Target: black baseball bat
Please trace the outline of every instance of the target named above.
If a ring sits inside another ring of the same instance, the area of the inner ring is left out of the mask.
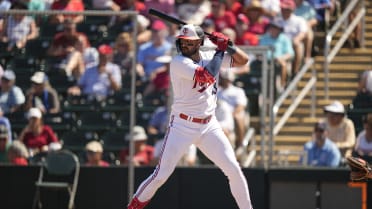
[[[148,12],[150,14],[164,20],[175,24],[182,25],[186,25],[187,23],[177,18],[164,13],[155,9],[150,8]],[[205,35],[211,36],[211,34],[207,32],[203,31]]]

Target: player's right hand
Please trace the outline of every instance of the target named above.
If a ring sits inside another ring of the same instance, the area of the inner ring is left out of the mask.
[[[226,51],[227,47],[228,47],[229,39],[227,36],[219,32],[212,32],[212,33],[209,37],[210,40],[216,45],[217,45],[217,50],[224,51]]]

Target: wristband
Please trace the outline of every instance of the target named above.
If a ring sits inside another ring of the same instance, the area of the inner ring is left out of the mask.
[[[225,50],[231,55],[232,55],[236,53],[237,52],[237,48],[233,45],[228,45],[227,49]]]

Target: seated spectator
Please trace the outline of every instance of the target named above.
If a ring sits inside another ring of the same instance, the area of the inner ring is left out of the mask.
[[[357,94],[353,99],[353,103],[352,101],[353,107],[354,108],[371,108],[372,106],[372,70],[370,69],[368,69],[361,74],[358,84]]]
[[[243,14],[239,14],[237,17],[237,23],[234,29],[235,29],[236,33],[235,44],[238,45],[253,46],[257,46],[259,43],[259,35],[256,34],[248,31],[248,27],[249,21],[247,17]]]
[[[265,33],[268,23],[269,25],[270,19],[264,15],[264,9],[261,4],[262,3],[258,0],[253,0],[245,7],[244,14],[248,18],[247,25],[247,31],[254,34],[261,35]]]
[[[131,136],[127,135],[125,139],[129,141],[132,140],[134,141],[134,153],[133,157],[132,162],[134,166],[141,166],[150,165],[153,159],[154,155],[154,147],[146,144],[148,137],[144,128],[140,126],[135,126],[133,129],[133,135],[132,139]],[[124,148],[126,149],[121,150],[119,155],[121,164],[126,165],[130,164],[129,163],[129,148]]]
[[[16,76],[14,72],[13,71],[8,69],[4,71],[4,74],[1,79],[0,90],[0,106],[4,114],[9,114],[18,111],[22,106],[25,102],[25,97],[23,93],[22,89],[15,85]]]
[[[113,0],[93,0],[92,3],[92,9],[99,10],[104,10],[119,11],[121,10],[120,5],[119,5]]]
[[[239,0],[225,0],[226,4],[226,7],[228,11],[230,11],[236,16],[241,13],[243,12],[243,5],[241,1]]]
[[[10,9],[11,7],[11,1],[5,0],[0,0],[0,12],[2,11],[6,11]],[[4,15],[0,15],[0,33],[2,32],[3,28]]]
[[[364,130],[359,133],[357,137],[355,146],[354,147],[354,151],[353,156],[357,156],[362,158],[369,162],[372,162],[372,113],[366,115],[363,121],[363,128]]]
[[[304,145],[304,151],[306,152],[307,160],[307,165],[312,166],[335,167],[339,167],[341,160],[341,155],[340,151],[334,142],[328,138],[327,128],[326,127],[327,125],[323,122],[317,122],[314,126],[313,139]],[[302,156],[301,162],[306,159]]]
[[[177,10],[178,18],[188,23],[188,24],[201,25],[206,16],[210,14],[211,12],[211,2],[206,0],[190,0],[186,2],[181,4],[177,7]]]
[[[221,127],[223,131],[230,141],[231,144],[234,148],[235,146],[235,127],[233,114],[232,114],[230,105],[225,101],[221,99],[218,99],[217,101],[216,112],[216,117],[221,126]]]
[[[99,46],[98,50],[99,54],[99,64],[86,70],[79,80],[77,86],[73,86],[68,89],[68,94],[73,95],[83,95],[88,97],[88,99],[93,99],[101,101],[108,96],[121,89],[121,74],[119,66],[111,62],[113,53],[113,49],[108,45],[103,45]]]
[[[7,163],[8,161],[8,157],[7,155],[9,147],[12,142],[12,141],[9,134],[11,133],[7,127],[3,124],[0,124],[0,164]]]
[[[20,49],[24,48],[27,42],[38,37],[38,29],[35,20],[30,16],[23,14],[15,14],[9,16],[5,19],[3,29],[0,34],[0,40],[2,43],[7,45],[6,50],[9,51]],[[16,1],[12,6],[11,9],[18,10],[27,10],[27,5],[21,2]]]
[[[139,47],[137,54],[137,64],[136,68],[143,81],[148,81],[153,71],[159,67],[163,66],[163,63],[156,62],[155,59],[158,57],[169,54],[171,53],[172,45],[166,39],[169,33],[168,28],[165,23],[159,20],[155,20],[151,25],[152,37],[151,41],[144,44]]]
[[[115,41],[113,59],[113,63],[118,65],[120,68],[122,76],[131,76],[131,72],[133,65],[133,61],[135,54],[134,49],[134,45],[132,39],[131,34],[126,32],[122,32],[124,33],[121,33],[117,36]]]
[[[109,165],[109,163],[103,160],[102,157],[103,152],[103,148],[101,143],[97,141],[92,141],[88,143],[87,142],[85,149],[87,157],[87,161],[85,164],[85,165],[90,166],[95,166],[108,167]]]
[[[143,93],[144,97],[148,96],[152,94],[158,94],[162,92],[167,92],[169,88],[170,84],[170,75],[169,77],[170,64],[172,57],[168,55],[164,55],[159,57],[155,59],[156,62],[163,63],[163,66],[157,68],[151,73],[150,77],[150,81],[148,85],[146,87]]]
[[[8,117],[5,116],[4,113],[0,107],[0,126],[4,125],[7,129],[9,134],[9,140],[11,141],[13,140],[12,131],[11,125],[9,120]]]
[[[269,18],[270,19],[274,18],[278,15],[280,15],[280,0],[259,0],[259,1],[262,6],[263,10],[263,15]],[[245,0],[244,3],[246,6],[252,3],[253,0]]]
[[[31,82],[31,87],[26,94],[25,111],[27,111],[31,108],[35,107],[41,110],[43,114],[52,113],[60,113],[60,103],[57,91],[50,85],[47,75],[43,71],[34,72],[34,75],[30,78]]]
[[[248,99],[243,89],[234,85],[233,82],[235,80],[235,76],[232,71],[227,70],[229,69],[225,69],[220,72],[219,82],[218,83],[219,87],[217,93],[217,99],[226,101],[229,106],[231,114],[233,115],[235,127],[235,139],[231,145],[235,148],[241,146],[246,132],[247,124],[247,119],[249,118],[245,110],[246,110],[248,103]]]
[[[145,0],[147,1],[142,1],[144,4],[145,8],[150,9],[148,8],[152,8],[163,12],[166,14],[175,14],[175,0]],[[153,22],[157,19],[155,16],[149,15],[147,12],[147,17]]]
[[[294,0],[282,0],[280,5],[281,7],[281,17],[278,18],[283,22],[283,28],[284,34],[286,34],[292,41],[293,48],[295,53],[294,59],[292,65],[292,76],[294,76],[299,70],[304,57],[304,42],[307,33],[309,29],[305,19],[294,14],[293,13],[296,7]]]
[[[307,23],[308,27],[308,30],[304,41],[305,43],[305,60],[307,60],[311,57],[312,53],[312,49],[314,38],[314,31],[318,22],[316,18],[316,13],[314,9],[307,1],[303,0],[295,0],[296,6],[296,10],[295,8],[294,14],[303,18],[304,18]]]
[[[331,140],[335,143],[342,153],[342,157],[346,158],[351,155],[352,150],[355,144],[356,137],[354,124],[350,119],[346,117],[345,112],[344,105],[340,102],[336,100],[330,104],[324,107],[324,112],[326,117],[325,121],[327,126],[328,135]]]
[[[77,43],[75,47],[80,53],[82,55],[82,59],[84,63],[84,68],[80,67],[81,63],[81,56],[77,53],[76,56],[72,56],[71,59],[77,59],[75,60],[70,60],[71,66],[75,65],[72,63],[78,63],[79,67],[79,75],[75,76],[79,78],[82,75],[85,70],[85,69],[98,65],[99,56],[98,52],[96,48],[91,46],[88,39],[87,39],[83,36],[79,36],[78,39]]]
[[[288,64],[290,64],[294,55],[294,52],[291,41],[283,32],[283,23],[277,19],[270,22],[267,32],[262,36],[261,35],[259,46],[270,46],[274,47],[273,55],[269,50],[267,56],[269,60],[272,56],[274,60],[274,66],[276,70],[280,72],[280,82],[276,82],[276,89],[278,92],[282,92],[287,84],[287,72]],[[261,62],[259,59],[251,63],[254,65],[254,62]]]
[[[221,32],[224,28],[235,28],[236,22],[236,18],[234,14],[230,11],[227,10],[226,1],[224,0],[214,0],[212,1],[211,2],[211,8],[212,8],[211,12],[206,18],[206,19],[210,19],[215,22],[215,27],[217,32]]]
[[[53,142],[59,142],[59,140],[51,127],[47,125],[43,124],[42,113],[38,108],[30,108],[27,115],[28,119],[28,123],[23,129],[18,137],[19,141],[23,142],[29,150],[30,157],[40,152],[44,152],[48,151],[48,145]]]
[[[325,31],[328,29],[329,25],[330,18],[330,14],[334,12],[332,11],[335,9],[333,4],[332,1],[334,0],[307,0],[310,4],[316,11],[316,18],[319,23],[321,27]]]
[[[83,74],[85,70],[83,56],[79,50],[76,47],[79,41],[84,40],[85,43],[90,43],[87,37],[84,33],[78,32],[76,28],[76,24],[70,19],[65,19],[63,26],[63,31],[58,33],[54,36],[51,44],[47,51],[47,55],[55,59],[54,62],[55,62],[53,67],[57,68],[60,70],[64,71],[67,76],[71,76],[77,80]]]
[[[151,40],[151,36],[152,34],[150,29],[149,28],[150,24],[150,20],[144,16],[142,15],[137,15],[137,24],[138,22],[137,29],[137,46],[139,46]],[[133,35],[131,34],[130,34],[131,36]],[[120,34],[119,35],[120,37]]]
[[[80,12],[85,10],[84,5],[82,0],[57,0],[52,3],[50,10],[55,10],[68,11],[75,12]],[[49,23],[54,24],[60,24],[64,23],[67,19],[71,19],[74,24],[79,23],[83,21],[85,16],[81,15],[69,15],[59,14],[57,15],[53,15],[49,17]]]
[[[13,165],[26,166],[28,165],[28,159],[29,155],[26,147],[22,142],[18,140],[14,140],[11,144],[8,149],[7,155],[8,157],[8,162]]]

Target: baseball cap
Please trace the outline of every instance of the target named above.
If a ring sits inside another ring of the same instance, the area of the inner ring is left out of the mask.
[[[15,71],[13,71],[9,69],[7,69],[6,71],[5,69],[3,76],[1,77],[7,80],[15,80],[16,76],[14,72]]]
[[[42,117],[42,113],[39,108],[38,108],[32,107],[34,108],[30,108],[30,110],[28,112],[28,116],[27,118],[29,119],[33,117],[36,118],[40,118]]]
[[[105,55],[109,55],[113,53],[113,51],[112,47],[106,44],[103,44],[98,47],[98,52],[101,54]]]
[[[204,33],[201,27],[200,26],[196,26],[191,24],[187,24],[183,26],[182,27],[180,30],[180,34],[176,37],[179,38],[184,39],[195,40],[202,39],[204,37]]]
[[[88,143],[87,143],[85,148],[87,152],[88,151],[95,152],[99,153],[97,152],[102,153],[103,151],[103,149],[102,144],[97,141],[92,141]]]
[[[164,56],[160,56],[155,59],[156,62],[162,63],[167,64],[165,63],[170,63],[172,59],[173,58],[169,55],[162,55]]]
[[[7,138],[9,135],[9,131],[7,127],[3,124],[0,124],[0,138]]]
[[[345,109],[343,104],[340,102],[336,100],[337,101],[334,101],[330,104],[324,107],[324,112],[328,112],[335,113],[343,114],[345,113]]]
[[[152,23],[151,28],[153,30],[157,30],[155,31],[167,29],[167,27],[164,22],[159,20],[156,20]]]
[[[142,141],[147,140],[147,135],[144,128],[140,126],[135,126],[133,129],[133,141]],[[126,140],[130,141],[130,136],[129,133],[126,137]]]
[[[281,0],[280,3],[280,7],[284,9],[289,9],[294,10],[296,7],[294,0]]]
[[[44,83],[47,79],[47,75],[43,72],[39,71],[40,72],[35,72],[33,76],[32,76],[30,80],[35,83],[40,84]]]
[[[241,13],[237,16],[237,20],[243,23],[244,24],[248,24],[249,22],[249,21],[246,15],[245,15]]]

